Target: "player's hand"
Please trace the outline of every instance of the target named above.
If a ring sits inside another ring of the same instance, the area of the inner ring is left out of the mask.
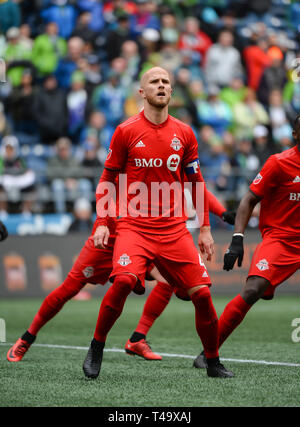
[[[93,237],[94,243],[94,245],[96,248],[103,249],[107,246],[110,233],[109,230],[110,229],[106,226],[98,226],[95,232]]]
[[[206,255],[206,259],[207,261],[211,261],[213,253],[214,253],[214,241],[211,234],[210,229],[210,227],[201,227],[200,230],[198,241],[199,247],[202,255]]]
[[[8,232],[4,224],[0,221],[0,241],[1,241],[5,240],[8,236]]]
[[[235,211],[225,211],[222,215],[222,219],[225,223],[226,222],[231,225],[234,225],[235,221],[236,213]]]
[[[233,236],[231,244],[227,250],[224,256],[224,264],[223,269],[227,271],[232,270],[234,266],[236,260],[238,259],[238,266],[241,267],[243,259],[244,252],[243,243],[243,236],[238,235],[240,236]]]

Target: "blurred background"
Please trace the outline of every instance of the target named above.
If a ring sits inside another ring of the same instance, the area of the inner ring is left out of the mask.
[[[79,0],[0,0],[0,219],[5,223],[11,236],[51,234],[58,236],[78,233],[86,236],[90,233],[95,213],[95,191],[114,129],[121,122],[140,111],[142,105],[138,93],[140,73],[157,64],[169,70],[174,90],[169,113],[191,125],[198,140],[201,168],[208,187],[229,209],[235,209],[262,165],[271,154],[288,149],[293,145],[292,124],[300,109],[300,1],[294,0]],[[211,221],[215,230],[232,230],[220,219],[212,216]],[[257,231],[257,209],[248,224]],[[78,250],[85,239],[79,237]],[[254,242],[260,237],[257,233]]]

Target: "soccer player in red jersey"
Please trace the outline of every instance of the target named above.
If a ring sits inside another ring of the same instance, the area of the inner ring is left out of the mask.
[[[11,362],[20,362],[35,340],[38,333],[44,325],[58,314],[66,302],[73,298],[87,283],[104,285],[107,282],[112,270],[112,260],[115,237],[115,223],[112,219],[109,225],[110,233],[109,241],[105,248],[99,249],[94,246],[93,236],[99,224],[100,218],[97,218],[94,224],[91,236],[88,238],[71,270],[62,284],[51,292],[45,299],[29,327],[25,332],[7,352],[7,359]],[[145,304],[145,316],[149,319],[150,317],[154,319],[158,316],[158,306],[159,304],[160,315],[168,303],[165,298],[166,292],[170,293],[169,300],[173,292],[173,288],[167,284],[153,265],[149,265],[148,270],[148,280],[156,279],[160,280],[157,285],[155,290],[149,296]],[[234,224],[234,213],[226,210],[223,206],[212,193],[208,192],[209,198],[209,207],[211,212],[230,224]],[[143,356],[153,360],[162,358],[152,352],[148,343],[144,340],[139,340],[138,346],[139,350],[143,352]],[[4,225],[0,221],[0,241],[7,237],[7,231]],[[163,308],[162,301],[165,303]],[[143,323],[143,317],[140,322]],[[158,297],[154,298],[156,294]]]
[[[186,230],[184,213],[179,214],[183,196],[184,172],[191,183],[193,202],[201,225],[198,242],[201,251],[210,260],[213,254],[213,241],[210,230],[208,211],[208,199],[203,179],[199,167],[197,141],[190,127],[169,115],[168,108],[172,90],[168,73],[162,68],[154,67],[142,75],[140,93],[144,101],[144,110],[118,126],[112,138],[109,153],[98,188],[97,212],[103,215],[103,225],[97,228],[94,239],[97,246],[104,248],[109,236],[109,230],[106,224],[109,212],[103,208],[107,205],[106,191],[118,176],[120,185],[122,175],[126,177],[125,190],[120,191],[116,242],[114,247],[112,279],[114,283],[107,292],[102,301],[93,338],[83,365],[84,375],[89,378],[97,378],[100,372],[104,347],[108,333],[120,315],[128,295],[138,285],[142,286],[148,262],[153,262],[169,283],[187,292],[195,306],[196,318],[196,330],[203,344],[208,365],[207,374],[212,377],[232,377],[233,373],[226,370],[219,360],[218,345],[218,318],[212,302],[209,288],[211,282],[205,266],[195,246],[191,234]],[[160,196],[162,187],[172,189],[168,195],[169,203],[165,204],[165,198]],[[202,186],[203,203],[199,204],[198,183]],[[143,197],[137,197],[138,191]]]
[[[240,294],[227,304],[219,320],[219,347],[242,321],[249,310],[260,298],[267,299],[273,298],[276,287],[293,275],[300,267],[300,114],[295,121],[293,135],[297,145],[281,153],[270,156],[252,183],[248,192],[241,201],[236,215],[235,228],[231,244],[224,257],[224,270],[231,271],[237,259],[240,268],[243,258],[243,239],[245,230],[254,208],[257,203],[261,202],[259,227],[262,235],[262,241],[257,247],[254,253],[246,282]],[[201,352],[194,362],[195,367],[206,367],[205,355]]]

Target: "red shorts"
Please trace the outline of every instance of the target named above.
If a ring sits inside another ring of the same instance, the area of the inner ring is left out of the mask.
[[[112,263],[114,243],[115,239],[110,239],[108,247],[104,249],[99,249],[94,247],[94,243],[91,236],[86,242],[72,268],[68,275],[71,277],[82,282],[83,283],[100,284],[104,285],[108,280],[112,270]]]
[[[284,240],[269,236],[266,236],[256,249],[253,256],[248,276],[259,276],[264,278],[269,281],[272,286],[275,287],[282,283],[295,273],[300,267],[300,241],[296,242],[289,239]]]
[[[111,278],[119,274],[126,273],[130,273],[138,277],[141,282],[143,282],[149,263],[153,262],[160,272],[170,285],[187,290],[198,285],[212,285],[205,266],[194,244],[192,237],[184,225],[180,233],[166,235],[150,234],[137,231],[132,229],[128,226],[119,224],[115,244],[113,262],[113,269]]]

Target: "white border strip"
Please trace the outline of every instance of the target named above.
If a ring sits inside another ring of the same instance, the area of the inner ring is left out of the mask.
[[[296,363],[281,362],[260,360],[245,359],[223,358],[219,358],[223,361],[238,363],[249,363],[263,365],[283,366],[290,367],[300,367],[300,364]],[[33,348],[34,347],[54,348],[59,349],[81,350],[87,351],[89,347],[77,346],[58,345],[52,344],[33,344]],[[195,359],[196,356],[180,354],[164,353],[158,353],[164,357],[182,358],[191,359]],[[125,353],[124,349],[111,348],[113,349],[106,349],[103,351],[108,352]],[[14,343],[0,343],[0,346],[12,346]]]

